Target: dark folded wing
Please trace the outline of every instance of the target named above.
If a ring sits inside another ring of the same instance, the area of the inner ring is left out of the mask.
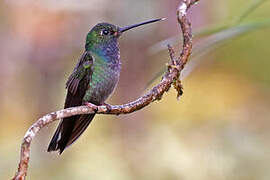
[[[73,107],[82,105],[82,101],[86,91],[89,87],[89,83],[91,79],[92,71],[93,58],[89,52],[85,52],[80,58],[78,63],[69,77],[66,86],[67,90],[67,94],[65,102],[65,108]],[[90,123],[94,115],[77,115],[62,119],[48,147],[48,151],[53,151],[60,150],[60,153],[62,153],[66,147],[76,140],[82,133]]]

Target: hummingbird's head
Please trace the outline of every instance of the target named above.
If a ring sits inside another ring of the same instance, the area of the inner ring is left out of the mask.
[[[155,22],[162,20],[165,20],[165,18],[160,18],[162,19],[156,19],[140,23],[125,27],[119,27],[112,24],[106,23],[100,23],[94,26],[87,35],[86,39],[86,43],[85,46],[86,50],[91,50],[89,49],[97,48],[107,43],[113,42],[117,42],[117,40],[121,35],[124,32],[133,28],[143,25]]]
[[[120,28],[114,25],[107,23],[98,23],[100,24],[95,25],[87,35],[86,40],[86,44],[85,46],[86,50],[97,47],[105,43],[108,43],[114,40],[115,42],[120,35],[121,34],[119,28],[120,30]]]

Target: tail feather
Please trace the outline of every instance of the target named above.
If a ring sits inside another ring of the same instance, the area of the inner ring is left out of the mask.
[[[70,145],[77,140],[80,136],[85,130],[91,122],[95,115],[95,114],[88,114],[84,115],[78,115],[67,118],[64,118],[60,123],[48,147],[48,152],[52,151],[56,151],[59,150],[60,154]]]

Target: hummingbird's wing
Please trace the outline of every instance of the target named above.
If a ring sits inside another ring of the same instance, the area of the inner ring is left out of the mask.
[[[64,108],[74,107],[82,105],[83,98],[88,87],[91,79],[92,72],[93,58],[90,52],[85,51],[80,58],[77,64],[72,73],[69,77],[66,84],[67,94]],[[82,133],[90,123],[93,118],[95,114],[89,115],[77,115],[62,119],[50,143],[47,152],[59,150],[61,154],[66,147],[76,140]]]
[[[69,93],[70,92],[73,96],[73,98],[77,98],[79,93],[80,95],[81,93],[77,91],[81,91],[83,95],[87,89],[88,83],[89,83],[92,72],[93,58],[89,51],[88,53],[87,51],[83,53],[84,54],[80,57],[79,61],[74,69],[72,73],[69,77],[66,83],[66,87]],[[80,82],[84,89],[78,89]],[[89,76],[86,76],[87,75]]]

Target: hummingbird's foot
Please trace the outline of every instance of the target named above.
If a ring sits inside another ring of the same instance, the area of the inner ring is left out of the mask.
[[[104,103],[101,105],[106,106],[107,112],[111,112],[112,109],[110,104]]]
[[[89,102],[85,102],[84,104],[90,108],[95,112],[99,111],[98,110],[98,107],[96,105]]]

